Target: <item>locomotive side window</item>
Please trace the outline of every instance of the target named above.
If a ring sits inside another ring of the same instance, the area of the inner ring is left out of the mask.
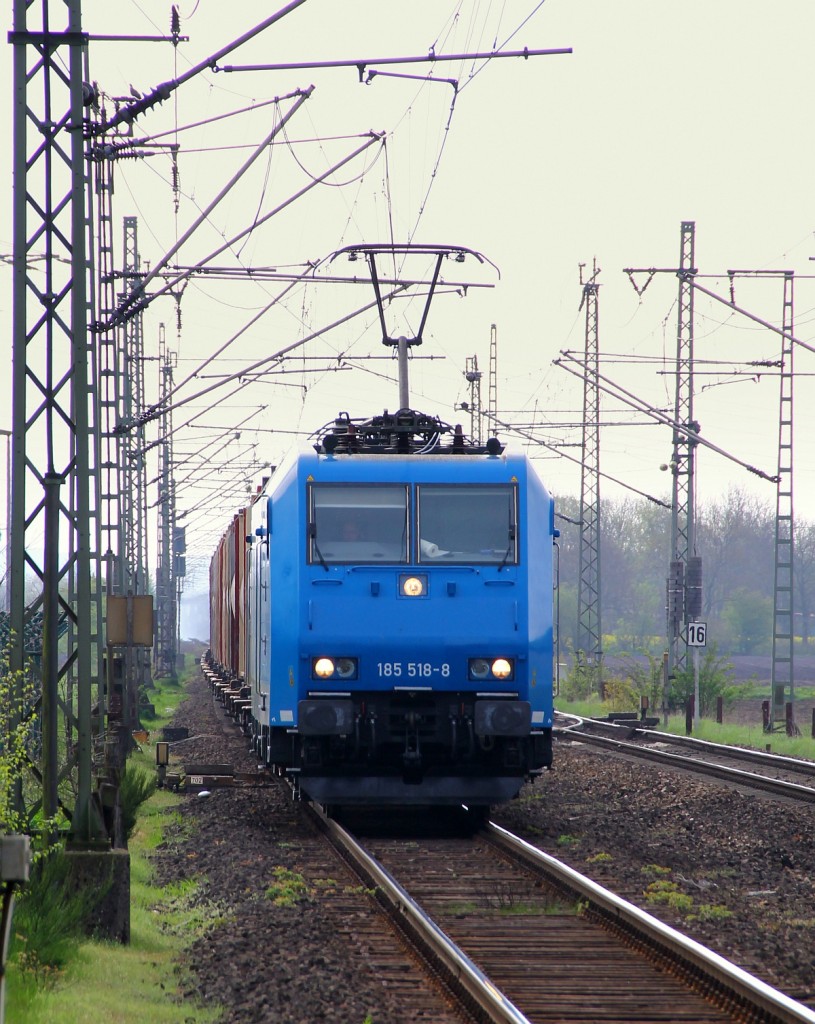
[[[316,484],[310,486],[308,537],[308,557],[310,563],[324,565],[342,563],[369,564],[389,563],[405,564],[408,558],[408,491],[405,485],[379,484],[375,486]]]
[[[514,485],[466,485],[446,486],[424,485],[418,488],[418,561],[425,562],[513,565],[518,563],[517,495]]]

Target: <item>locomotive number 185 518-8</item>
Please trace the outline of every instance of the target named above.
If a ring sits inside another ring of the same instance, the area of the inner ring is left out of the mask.
[[[449,663],[443,663],[439,665],[435,665],[429,662],[377,662],[377,673],[379,677],[431,678],[435,676],[446,678],[450,676],[451,669]]]

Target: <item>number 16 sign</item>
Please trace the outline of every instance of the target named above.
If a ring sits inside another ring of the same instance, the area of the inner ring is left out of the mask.
[[[693,647],[706,647],[706,638],[707,626],[706,622],[695,621],[687,623],[687,645]]]

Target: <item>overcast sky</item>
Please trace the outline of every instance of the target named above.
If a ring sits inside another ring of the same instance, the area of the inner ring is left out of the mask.
[[[639,297],[622,268],[678,266],[681,221],[696,221],[696,264],[706,288],[728,296],[727,270],[795,270],[795,336],[813,341],[812,55],[815,7],[809,0],[769,4],[755,0],[544,0],[384,3],[380,0],[309,0],[221,63],[231,65],[353,59],[376,69],[375,58],[511,49],[573,48],[571,55],[392,66],[363,85],[355,68],[201,74],[136,122],[139,139],[252,105],[251,112],[180,132],[178,212],[167,151],[115,165],[114,221],[138,215],[141,259],[153,266],[184,232],[294,101],[259,105],[314,84],[314,91],[286,126],[286,139],[264,152],[179,253],[180,263],[193,264],[357,148],[371,130],[386,137],[216,260],[220,266],[306,267],[353,243],[406,242],[464,245],[492,261],[445,265],[445,279],[495,286],[436,297],[423,342],[410,369],[414,406],[452,421],[470,422],[455,406],[470,398],[463,372],[471,355],[487,370],[491,323],[498,329],[498,415],[515,422],[537,421],[539,435],[552,444],[578,442],[582,385],[552,362],[562,349],[583,349],[578,264],[600,265],[600,340],[604,373],[655,406],[673,407],[677,279],[660,273]],[[398,406],[393,364],[369,357],[386,355],[375,314],[369,312],[307,344],[286,363],[287,372],[246,387],[176,437],[176,449],[193,475],[178,490],[179,511],[212,500],[190,553],[205,554],[240,501],[243,462],[278,463],[297,431],[310,431],[343,409],[358,417]],[[696,417],[709,441],[769,473],[777,471],[778,378],[745,362],[779,358],[779,337],[712,300],[696,296]],[[267,2],[184,0],[178,4],[187,43],[92,42],[89,67],[111,113],[112,100],[175,78],[261,21],[272,10]],[[179,335],[173,300],[157,299],[145,316],[146,349],[155,356],[160,322],[179,360],[175,380],[182,381],[264,308],[284,284],[197,279],[183,292]],[[316,283],[296,287],[201,373],[232,373],[332,323],[374,298],[371,287]],[[671,434],[603,398],[605,423],[601,438],[602,469],[641,491],[665,497],[671,482],[658,466],[671,458]],[[815,354],[796,352],[796,512],[815,520],[812,387]],[[84,0],[83,28],[92,35],[167,33],[170,5],[146,0]],[[699,501],[717,501],[730,486],[743,486],[773,504],[776,489],[716,454],[699,454]],[[780,278],[738,279],[735,300],[765,320],[780,322],[783,294]],[[538,447],[529,450],[554,495],[579,494],[578,465]],[[218,454],[195,455],[211,436],[249,416],[239,438]],[[395,304],[395,329],[415,331],[423,307],[417,298]],[[0,287],[10,349],[10,266],[2,263]],[[221,504],[194,483],[203,470],[206,459],[211,491],[225,493]],[[11,253],[10,189],[0,245]],[[360,270],[341,258],[316,275]],[[332,372],[340,355],[356,358],[354,370]],[[602,494],[623,497],[625,488],[604,480]],[[188,395],[215,381],[203,376],[180,393]],[[0,400],[0,428],[10,427],[10,408]],[[5,78],[11,85],[10,46],[2,54]],[[402,274],[422,276],[426,268],[404,264]],[[10,102],[2,114],[10,138]]]

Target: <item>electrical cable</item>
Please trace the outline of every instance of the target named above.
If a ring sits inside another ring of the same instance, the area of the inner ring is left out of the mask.
[[[155,267],[146,278],[140,282],[138,289],[133,289],[130,295],[120,307],[119,320],[143,308],[145,303],[152,302],[157,298],[169,292],[181,282],[193,274],[197,267],[202,267],[231,247],[252,229],[246,228],[200,260],[195,266],[179,272],[162,287],[148,296],[143,293],[148,280],[159,275]],[[254,228],[266,222],[302,197],[319,183],[318,179],[309,183],[297,192],[258,219]],[[381,141],[381,136],[371,132],[366,142],[338,162],[322,176],[327,177],[375,143]],[[107,327],[114,326],[118,322],[115,317]],[[199,225],[206,218],[202,215],[199,219]],[[167,264],[167,256],[162,263]]]
[[[567,453],[560,448],[536,438],[528,432],[502,420],[497,416],[493,416],[487,412],[484,416],[502,429],[523,437],[530,442],[551,451],[556,455],[583,467],[583,460]],[[664,501],[634,487],[630,484],[601,471],[600,476],[629,490],[664,508],[670,510],[672,506]]]
[[[277,360],[282,356],[308,342],[339,326],[361,314],[370,310],[376,305],[376,299],[306,337],[285,346],[277,352],[258,361],[243,370],[225,377],[221,382],[213,384],[193,395],[180,399],[174,403],[162,405],[159,403],[149,408],[131,424],[123,426],[123,431],[153,420],[163,414],[197,399],[232,381],[243,377],[260,367]],[[384,297],[389,299],[399,294],[402,289],[398,287]]]

